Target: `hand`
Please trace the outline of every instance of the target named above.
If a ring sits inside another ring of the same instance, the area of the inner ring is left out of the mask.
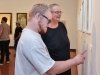
[[[76,65],[83,64],[85,59],[84,53],[88,50],[85,50],[83,51],[75,57],[73,58],[75,61]]]

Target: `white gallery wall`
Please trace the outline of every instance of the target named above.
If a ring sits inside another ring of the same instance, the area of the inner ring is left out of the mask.
[[[100,16],[99,12],[100,14],[100,10],[98,10],[100,6],[100,0],[89,0],[92,1],[92,12],[91,10],[92,15],[92,19],[91,23],[92,29],[91,34],[86,33],[88,32],[78,31],[77,34],[77,40],[78,38],[77,47],[77,53],[78,53],[85,49],[87,50],[86,55],[85,53],[86,59],[83,65],[79,65],[78,68],[78,75],[100,75],[100,63],[99,65],[100,61]],[[79,13],[83,0],[78,0],[78,5],[77,14]]]
[[[93,0],[93,19],[92,22],[93,28],[92,32],[93,30],[92,41],[93,45],[92,43],[93,47],[93,49],[92,53],[94,56],[92,59],[92,60],[94,67],[93,66],[94,70],[91,70],[90,73],[92,72],[93,74],[90,75],[100,75],[100,10],[98,10],[100,7],[100,0]],[[95,61],[95,62],[94,63],[94,61]]]
[[[79,30],[78,31],[78,26],[77,27],[78,32],[77,30],[77,54],[81,52],[83,50],[87,50],[86,54],[85,52],[86,59],[83,65],[79,65],[78,68],[78,75],[92,75],[88,73],[90,73],[91,63],[91,34],[87,33],[87,31],[84,31],[84,30],[83,26],[85,25],[85,22],[82,27],[82,29],[83,30]],[[78,4],[77,13],[77,17],[79,13],[81,8],[82,8],[82,5],[84,0],[78,0]],[[78,23],[77,21],[77,25],[78,25]],[[82,21],[81,20],[81,22],[82,22]]]
[[[13,46],[14,44],[13,35],[14,37],[14,30],[16,26],[15,27],[16,17],[16,13],[28,13],[30,9],[31,9],[34,4],[39,3],[45,3],[49,4],[54,3],[58,3],[60,6],[63,12],[61,20],[67,21],[66,22],[66,27],[68,31],[68,35],[70,40],[71,45],[71,49],[76,49],[76,45],[77,41],[76,42],[77,37],[76,33],[77,35],[77,0],[0,0],[0,13],[12,13],[12,34],[10,35],[11,43],[10,41],[10,46]]]

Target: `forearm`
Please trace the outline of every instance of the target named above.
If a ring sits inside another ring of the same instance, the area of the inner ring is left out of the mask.
[[[47,71],[47,74],[52,75],[58,74],[63,72],[66,71],[72,67],[76,65],[83,64],[84,60],[85,60],[85,56],[83,54],[88,50],[85,50],[83,51],[72,59],[71,59],[64,61],[56,61],[54,65],[51,69]]]
[[[15,38],[13,39],[15,40],[19,39],[21,35],[21,33],[19,33],[19,35]]]
[[[1,33],[0,31],[0,35],[1,37]]]
[[[16,38],[13,38],[16,40],[20,38],[19,34]]]
[[[51,75],[56,74],[62,73],[62,72],[66,71],[71,68],[71,67],[76,65],[76,63],[74,59],[70,59],[66,61],[56,61],[53,67],[49,70],[48,70],[47,74]]]
[[[0,30],[0,37],[2,34],[2,30]]]

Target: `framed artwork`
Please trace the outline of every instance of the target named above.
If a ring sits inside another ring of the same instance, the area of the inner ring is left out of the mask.
[[[10,27],[10,34],[12,34],[12,13],[0,13],[0,22],[1,24],[2,17],[7,17],[7,23]]]
[[[83,32],[86,32],[87,18],[87,0],[84,0],[83,6],[84,4],[83,9]]]
[[[85,1],[83,1],[82,6],[82,31],[85,32]]]
[[[83,14],[82,16],[83,12],[82,6],[81,6],[78,16],[78,28],[81,32],[83,29],[83,23],[82,25],[83,21],[82,23],[83,20],[83,16],[82,18]]]
[[[81,7],[82,12],[81,10],[81,15],[80,20],[81,18],[81,25],[80,23],[81,27],[82,32],[84,32],[86,31],[86,29],[87,17],[87,9],[86,4],[86,0],[84,0]]]
[[[24,28],[27,24],[27,13],[17,13],[17,21],[21,23],[21,27]]]
[[[87,0],[87,19],[86,32],[90,34],[91,34],[92,26],[92,0]]]
[[[77,21],[78,27],[77,25],[78,28],[76,29],[81,30],[80,25],[81,21],[80,23],[81,19],[80,21],[80,13],[78,13],[77,17]]]

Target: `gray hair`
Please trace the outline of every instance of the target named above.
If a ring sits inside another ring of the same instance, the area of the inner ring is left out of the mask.
[[[39,12],[43,14],[45,11],[50,10],[49,6],[47,4],[41,3],[36,4],[34,5],[29,13],[29,19],[34,16]]]
[[[54,10],[52,8],[55,6],[60,6],[58,4],[54,3],[49,5],[51,12]]]

